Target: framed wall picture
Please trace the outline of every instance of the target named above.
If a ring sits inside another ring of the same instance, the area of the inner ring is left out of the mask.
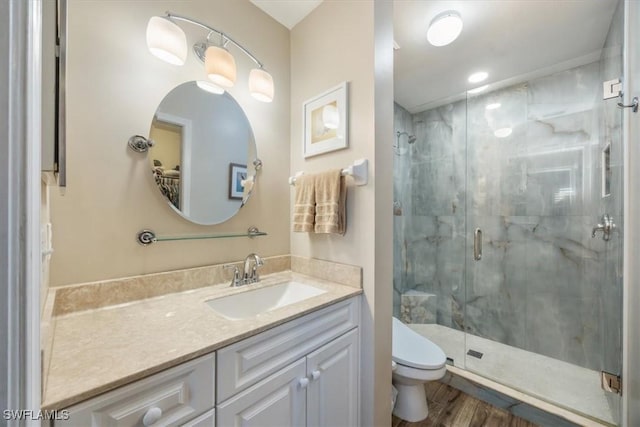
[[[228,198],[233,199],[242,200],[244,191],[243,185],[243,181],[247,179],[247,166],[242,164],[230,163],[229,168],[229,194]]]
[[[303,103],[303,122],[304,144],[303,150],[305,158],[341,149],[348,148],[348,82],[344,82],[339,85]]]

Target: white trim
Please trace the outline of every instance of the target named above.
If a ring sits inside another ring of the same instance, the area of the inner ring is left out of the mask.
[[[25,408],[39,411],[41,404],[40,320],[41,255],[40,240],[41,170],[41,132],[42,56],[42,0],[30,0],[28,11],[28,21],[26,103],[26,160],[25,187],[26,191],[25,260],[26,279],[25,300],[25,361]],[[29,419],[25,425],[40,426],[39,421]]]
[[[180,214],[188,218],[190,212],[191,178],[192,138],[192,120],[171,114],[158,111],[155,116],[158,121],[180,126],[182,129],[181,154],[180,177]]]

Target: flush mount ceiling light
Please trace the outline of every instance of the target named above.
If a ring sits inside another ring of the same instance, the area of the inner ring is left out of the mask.
[[[206,87],[201,82],[197,82],[200,88],[215,93],[223,93],[225,89],[232,88],[236,80],[236,66],[234,57],[227,49],[227,45],[231,44],[255,62],[258,67],[251,70],[249,77],[249,86],[251,95],[256,99],[263,102],[272,102],[274,95],[273,77],[264,68],[263,64],[245,48],[226,34],[207,25],[190,18],[166,12],[166,16],[155,16],[150,19],[147,26],[147,46],[153,55],[173,65],[183,65],[187,55],[187,40],[184,32],[174,21],[184,21],[200,27],[207,31],[206,38],[194,44],[193,49],[197,57],[204,63],[207,76],[214,83]],[[211,41],[212,35],[218,35],[220,39],[218,43]]]
[[[501,128],[494,131],[494,135],[498,138],[505,138],[511,135],[512,133],[512,128],[507,127],[505,128]]]
[[[473,83],[479,83],[487,79],[488,77],[488,73],[483,71],[479,72],[478,72],[471,74],[468,78],[468,82]]]
[[[487,107],[484,107],[488,110],[493,110],[501,107],[501,104],[499,103],[491,103],[485,106]]]
[[[461,33],[463,26],[463,22],[459,13],[453,10],[449,10],[436,15],[430,23],[427,33],[427,39],[432,45],[438,47],[447,45],[453,42]]]

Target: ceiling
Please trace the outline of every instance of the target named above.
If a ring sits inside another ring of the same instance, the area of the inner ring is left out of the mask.
[[[289,29],[291,29],[321,3],[323,0],[249,0],[255,5],[261,9],[283,25]]]
[[[394,0],[394,39],[401,48],[395,51],[394,72],[395,101],[412,113],[423,111],[449,101],[453,97],[463,95],[466,90],[487,83],[513,84],[526,79],[595,61],[599,58],[618,0]],[[324,0],[249,0],[287,28],[291,29],[318,6]],[[428,25],[434,16],[446,10],[456,10],[461,14],[464,24],[461,35],[450,45],[439,47],[431,46],[426,39]],[[474,85],[467,82],[467,77],[476,70],[489,72],[488,81]]]
[[[537,71],[549,72],[598,60],[618,0],[489,0],[425,1],[395,0],[394,5],[394,38],[400,47],[395,53],[394,79],[395,101],[413,113],[435,107],[443,99],[481,85],[468,83],[467,78],[471,73],[482,70],[489,73],[488,83],[509,80],[514,83],[531,77]],[[455,9],[461,14],[464,24],[461,35],[452,44],[435,48],[426,41],[426,32],[431,19],[440,12]]]

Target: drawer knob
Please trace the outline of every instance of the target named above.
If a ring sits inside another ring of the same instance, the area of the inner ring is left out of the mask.
[[[301,388],[305,388],[307,387],[309,383],[309,379],[306,377],[304,377],[299,380],[299,384]]]
[[[321,371],[319,370],[315,370],[311,373],[313,381],[314,380],[317,380],[320,376],[321,375]]]
[[[158,421],[162,416],[162,409],[158,407],[150,407],[152,408],[148,409],[144,416],[142,421],[144,426],[146,427],[150,426]]]

